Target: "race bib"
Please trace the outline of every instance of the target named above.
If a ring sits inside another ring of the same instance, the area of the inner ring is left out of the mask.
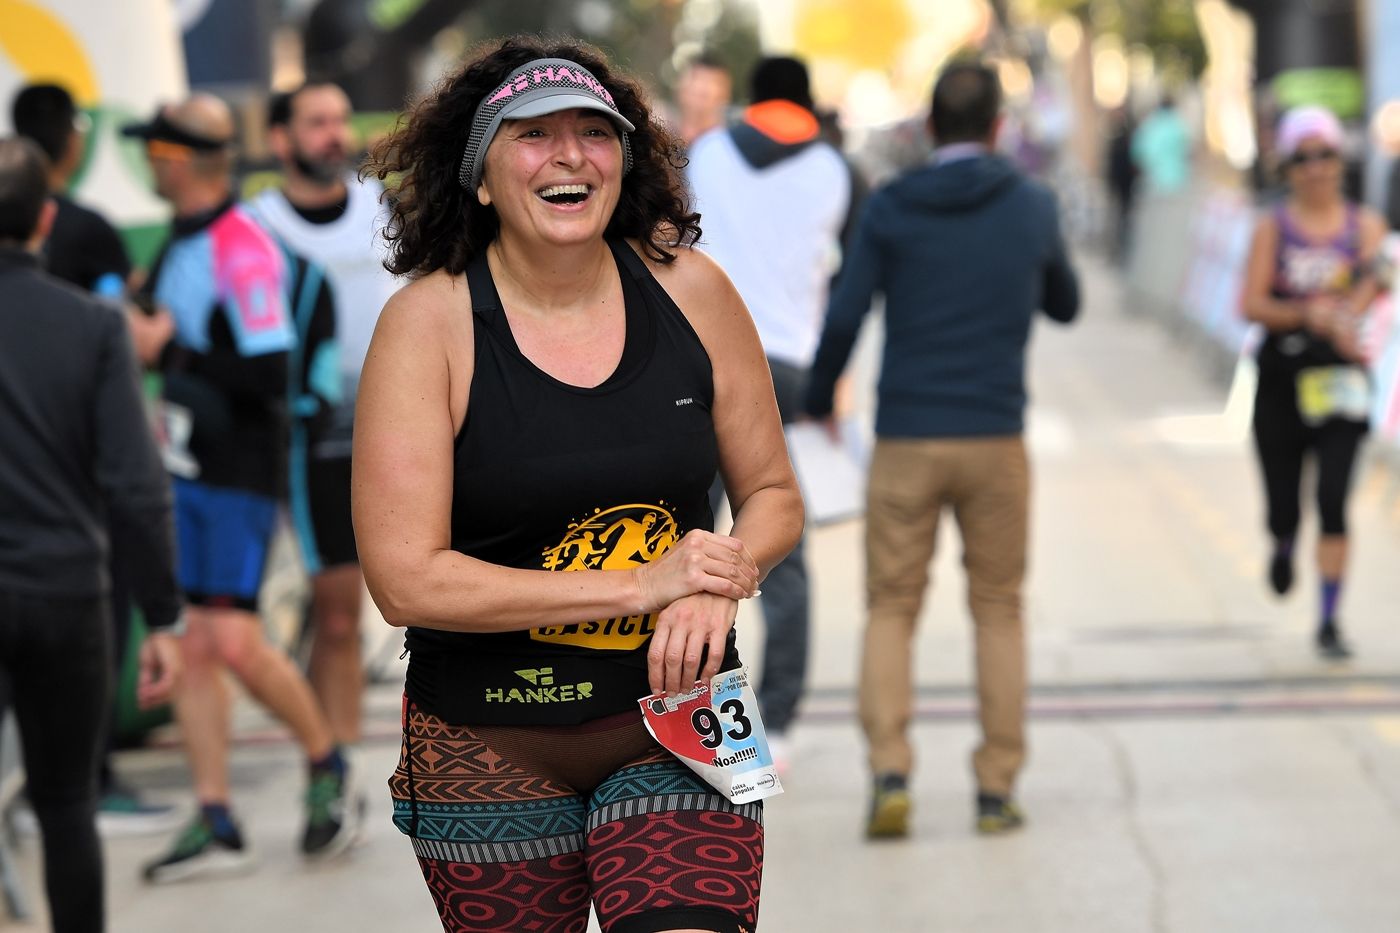
[[[657,741],[734,804],[746,804],[779,794],[783,791],[771,754],[753,690],[745,667],[715,675],[708,684],[698,681],[691,691],[671,698],[657,693],[639,700],[647,728]]]
[[[1297,375],[1297,392],[1299,415],[1306,425],[1316,427],[1332,419],[1366,422],[1370,408],[1370,385],[1364,370],[1354,365],[1304,368]]]
[[[174,476],[189,480],[197,479],[200,474],[200,466],[190,450],[190,444],[194,423],[191,409],[163,400],[158,403],[157,416],[157,438],[160,451],[166,470]]]

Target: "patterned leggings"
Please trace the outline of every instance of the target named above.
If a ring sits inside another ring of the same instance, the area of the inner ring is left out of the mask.
[[[405,701],[405,730],[400,762],[390,782],[396,826],[410,837],[445,931],[452,933],[585,933],[591,900],[604,933],[644,933],[680,929],[751,933],[756,925],[762,861],[762,804],[732,805],[651,739],[638,714],[629,713],[571,727],[452,726]]]

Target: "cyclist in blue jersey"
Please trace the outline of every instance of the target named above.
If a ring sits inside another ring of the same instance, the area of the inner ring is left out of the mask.
[[[231,669],[251,694],[290,727],[308,755],[310,774],[303,852],[322,857],[345,849],[353,835],[356,812],[344,806],[349,782],[348,766],[306,681],[287,656],[267,641],[255,610],[283,484],[289,356],[296,348],[289,302],[296,268],[284,251],[233,199],[231,182],[233,122],[228,106],[213,96],[196,95],[124,131],[145,141],[158,193],[176,209],[173,231],[145,286],[154,315],[133,321],[138,352],[164,375],[161,411],[163,452],[175,489],[179,579],[190,606],[183,646],[189,676],[175,703],[200,802],[200,812],[167,854],[146,867],[146,879],[156,882],[247,870],[252,856],[231,814],[228,776],[229,704],[220,673]]]

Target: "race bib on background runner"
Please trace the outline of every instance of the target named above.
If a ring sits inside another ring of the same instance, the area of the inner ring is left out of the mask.
[[[168,472],[183,479],[194,480],[200,476],[200,465],[189,448],[194,426],[193,415],[189,408],[162,399],[158,406],[157,440],[163,462]]]
[[[1370,387],[1365,371],[1355,366],[1309,367],[1300,371],[1297,377],[1297,393],[1299,414],[1305,424],[1315,427],[1333,418],[1362,422],[1366,421],[1370,408]]]
[[[755,802],[783,792],[771,754],[746,667],[715,675],[708,684],[698,681],[692,691],[673,697],[655,694],[639,700],[648,730],[656,740],[734,804]]]

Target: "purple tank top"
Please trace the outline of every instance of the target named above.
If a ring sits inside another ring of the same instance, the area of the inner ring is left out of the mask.
[[[1346,222],[1341,231],[1329,239],[1320,241],[1308,237],[1297,227],[1284,206],[1280,206],[1275,213],[1280,234],[1271,293],[1279,299],[1300,299],[1322,294],[1339,294],[1352,288],[1361,259],[1359,224],[1359,213],[1355,205],[1347,205]]]

